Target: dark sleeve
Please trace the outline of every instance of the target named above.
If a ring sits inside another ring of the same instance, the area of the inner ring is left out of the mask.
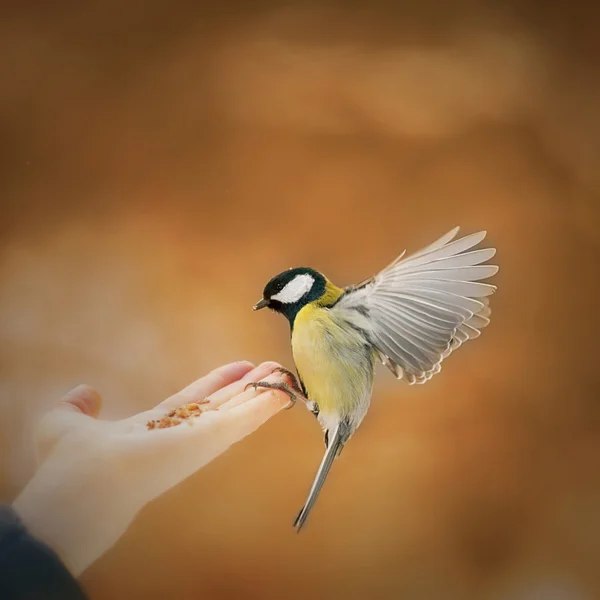
[[[62,563],[56,553],[46,545],[30,535],[11,508],[0,505],[0,599],[8,600],[86,600],[86,596],[77,582]]]

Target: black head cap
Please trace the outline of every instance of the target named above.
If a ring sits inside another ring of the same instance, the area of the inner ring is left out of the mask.
[[[255,310],[266,307],[283,314],[292,322],[301,308],[319,298],[324,294],[326,287],[326,279],[322,274],[310,268],[304,267],[298,267],[283,272],[272,278],[265,287],[263,293],[263,299],[256,304]]]

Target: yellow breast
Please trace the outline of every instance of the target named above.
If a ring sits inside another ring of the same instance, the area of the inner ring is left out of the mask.
[[[297,369],[306,389],[309,399],[317,403],[323,416],[327,414],[334,414],[340,417],[357,415],[369,403],[373,376],[373,351],[366,346],[364,337],[355,329],[351,327],[333,311],[316,303],[311,303],[302,308],[296,316],[292,336],[292,350]]]

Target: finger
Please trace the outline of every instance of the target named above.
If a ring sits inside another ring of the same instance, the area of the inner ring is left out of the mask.
[[[241,361],[225,365],[213,370],[207,375],[197,380],[179,392],[160,403],[156,408],[169,410],[175,408],[184,404],[203,400],[211,394],[241,378],[254,368],[253,364],[247,361]]]
[[[268,389],[243,403],[223,413],[224,417],[224,422],[220,425],[226,432],[231,444],[235,443],[256,430],[269,419],[288,405],[289,397],[286,393],[275,389]]]
[[[140,423],[146,423],[153,420],[161,419],[170,410],[191,402],[202,402],[202,410],[207,412],[218,408],[238,395],[244,392],[245,388],[249,383],[258,381],[271,374],[273,370],[281,366],[275,362],[265,362],[245,374],[242,378],[232,382],[209,395],[199,394],[183,397],[180,392],[154,408],[121,421],[122,426],[129,427],[133,424],[138,427]],[[199,380],[187,388],[183,392],[192,387],[203,380]]]
[[[87,422],[93,423],[100,413],[102,400],[98,392],[89,386],[81,384],[69,392],[48,411],[39,422],[36,433],[36,439],[38,458],[45,457],[57,441],[74,428],[82,426]]]
[[[254,387],[250,387],[232,398],[221,405],[220,410],[227,410],[240,405],[256,397],[257,394],[273,388],[261,388],[260,386],[255,389]],[[286,382],[287,379],[285,375],[278,373],[273,373],[265,377],[263,377],[258,380],[267,383],[273,383]],[[284,392],[281,392],[286,398],[289,403],[289,395]]]
[[[257,367],[246,374],[242,378],[215,392],[206,398],[209,402],[206,408],[211,409],[218,408],[236,396],[244,392],[245,388],[249,383],[259,381],[270,375],[275,369],[281,366],[278,363],[269,361],[262,363]]]

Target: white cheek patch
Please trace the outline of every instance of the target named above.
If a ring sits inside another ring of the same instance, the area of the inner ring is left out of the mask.
[[[314,278],[308,274],[302,274],[298,275],[288,283],[285,286],[281,291],[271,297],[271,299],[286,304],[294,303],[301,299],[304,295],[310,291],[314,283]]]

